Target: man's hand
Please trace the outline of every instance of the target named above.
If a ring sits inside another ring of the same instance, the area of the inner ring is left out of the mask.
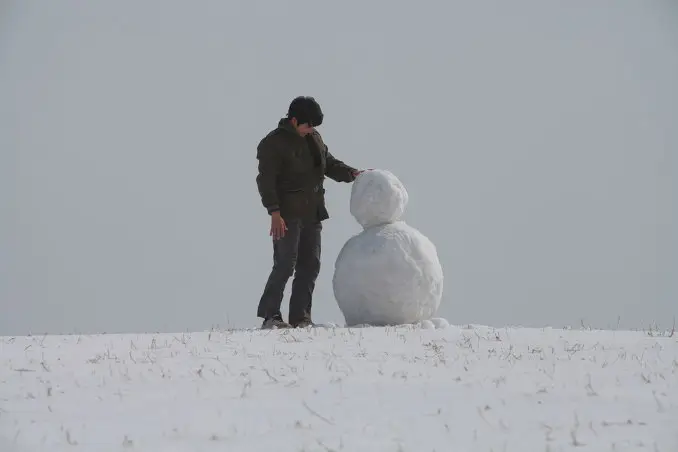
[[[365,171],[370,171],[373,169],[369,168],[371,169],[363,170],[357,170],[353,172],[354,179],[356,177]]]
[[[284,237],[286,230],[287,232],[287,227],[284,220],[281,216],[279,210],[271,213],[271,223],[270,234],[273,238],[273,240],[277,240]]]

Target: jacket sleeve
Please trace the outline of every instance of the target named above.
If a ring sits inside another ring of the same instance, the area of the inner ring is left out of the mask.
[[[356,169],[335,158],[329,151],[325,144],[326,158],[326,168],[325,175],[338,182],[351,182],[355,180],[355,175]]]
[[[269,140],[264,140],[257,146],[258,173],[256,180],[259,194],[263,205],[267,210],[269,214],[280,209],[278,196],[276,188],[277,182],[281,167],[281,160],[280,155],[274,143]]]

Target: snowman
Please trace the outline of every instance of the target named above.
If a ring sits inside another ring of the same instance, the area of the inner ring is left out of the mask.
[[[448,326],[446,320],[434,317],[441,302],[443,287],[443,273],[434,244],[424,235],[401,219],[409,200],[408,192],[395,175],[385,170],[370,170],[362,172],[353,183],[350,201],[350,212],[363,228],[362,232],[350,238],[340,251],[336,259],[333,280],[333,289],[336,300],[345,318],[347,326],[367,325],[376,326],[418,324],[428,328],[442,328]]]

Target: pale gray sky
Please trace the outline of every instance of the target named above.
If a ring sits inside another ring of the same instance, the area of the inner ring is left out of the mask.
[[[538,326],[595,326],[640,328],[655,322],[667,328],[678,311],[678,243],[676,201],[678,126],[678,9],[673,2],[600,1],[596,2],[431,2],[203,1],[29,2],[5,0],[0,6],[0,334],[203,330],[215,326],[247,327],[258,325],[256,306],[272,263],[268,219],[256,192],[255,144],[278,122],[294,95],[313,95],[322,103],[327,119],[320,129],[333,154],[354,166],[389,169],[401,179],[411,195],[405,219],[436,243],[445,274],[444,298],[439,314],[454,323]],[[350,185],[327,182],[330,219],[324,224],[323,265],[314,300],[315,321],[343,321],[330,286],[334,261],[343,243],[360,228],[349,212]]]

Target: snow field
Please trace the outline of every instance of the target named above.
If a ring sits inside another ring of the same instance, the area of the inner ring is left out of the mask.
[[[678,451],[678,337],[651,336],[643,332],[512,328],[496,329],[479,326],[432,328],[404,326],[379,328],[315,328],[311,329],[214,331],[185,334],[124,334],[0,337],[0,452],[50,451],[398,451],[582,451]]]

